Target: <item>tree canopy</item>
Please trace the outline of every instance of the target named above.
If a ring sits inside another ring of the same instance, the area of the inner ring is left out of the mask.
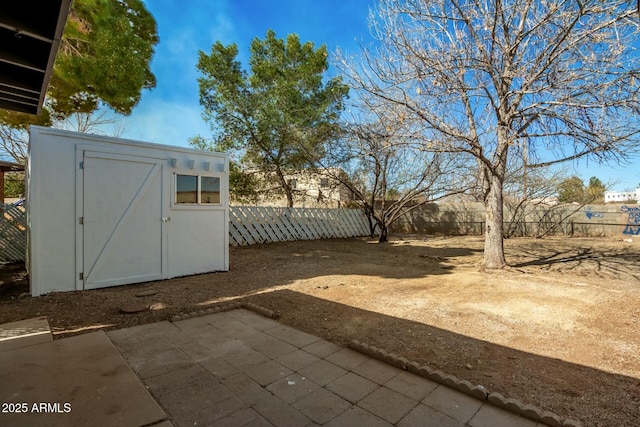
[[[331,177],[350,193],[350,205],[362,208],[368,216],[371,237],[378,233],[379,242],[387,242],[390,227],[395,221],[421,206],[468,190],[473,179],[470,175],[459,179],[456,185],[452,185],[452,177],[465,175],[460,170],[466,168],[464,164],[458,161],[458,156],[448,153],[435,153],[423,149],[418,132],[420,122],[404,117],[396,106],[380,102],[356,91],[349,106],[350,114],[343,114],[342,134],[328,145],[324,158],[317,160],[323,168],[323,174]]]
[[[418,118],[422,124],[423,147],[427,150],[456,153],[476,163],[480,193],[486,210],[484,268],[498,269],[507,266],[504,255],[503,188],[510,158],[524,158],[529,169],[587,157],[603,160],[623,158],[636,148],[640,129],[638,92],[640,88],[638,55],[634,46],[638,38],[636,1],[492,0],[380,0],[371,17],[372,29],[378,43],[356,60],[344,58],[342,64],[350,84],[384,101],[401,106],[406,115]]]
[[[263,188],[264,180],[259,179],[255,172],[243,170],[240,164],[234,159],[230,159],[229,164],[229,196],[231,201],[240,203],[255,204],[259,201],[261,196],[265,189]],[[222,149],[213,142],[206,139],[200,135],[189,138],[189,144],[193,147],[200,150],[219,151]]]
[[[559,183],[558,188],[558,201],[565,203],[577,203],[581,204],[592,203],[599,201],[604,202],[604,195],[606,188],[605,184],[598,178],[594,176],[590,178],[587,186],[585,187],[583,180],[577,176],[572,176]]]
[[[301,43],[297,34],[289,34],[285,40],[278,39],[273,31],[269,29],[264,40],[255,37],[251,44],[248,72],[242,69],[242,64],[237,60],[238,50],[236,43],[226,46],[217,41],[212,47],[210,54],[200,52],[197,67],[201,74],[199,79],[200,93],[200,102],[204,109],[203,117],[211,123],[214,145],[218,149],[240,152],[241,162],[262,172],[264,177],[275,182],[286,196],[289,206],[293,205],[293,189],[286,174],[311,166],[312,160],[321,157],[325,142],[339,131],[338,120],[348,89],[339,76],[324,80],[328,65],[328,53],[324,44],[316,49],[311,42]]]
[[[149,67],[158,39],[155,20],[141,0],[74,0],[50,84],[49,93],[51,110],[56,113],[66,115],[72,112],[92,112],[102,102],[117,112],[123,114],[130,114],[132,109],[140,100],[141,90],[155,87],[156,79]]]
[[[57,55],[42,114],[38,116],[0,110],[0,122],[2,142],[5,153],[21,161],[12,154],[24,152],[25,139],[24,134],[30,124],[47,126],[64,119],[74,113],[90,113],[105,105],[119,114],[129,114],[140,99],[142,89],[154,88],[156,80],[149,67],[158,39],[155,20],[141,0],[74,0],[64,31],[59,51]]]
[[[572,202],[580,203],[584,200],[585,196],[585,192],[584,183],[582,179],[577,176],[572,176],[562,181],[558,186],[558,201],[564,203],[574,203]]]

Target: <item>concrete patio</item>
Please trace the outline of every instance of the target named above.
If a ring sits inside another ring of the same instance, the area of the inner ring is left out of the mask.
[[[238,309],[174,322],[161,322],[107,332],[96,332],[0,353],[0,400],[5,403],[28,402],[29,412],[20,414],[0,413],[0,425],[95,426],[312,426],[354,426],[533,427],[542,425],[354,351],[286,326],[247,310]],[[70,403],[71,410],[45,413],[32,411],[32,404],[38,402]]]

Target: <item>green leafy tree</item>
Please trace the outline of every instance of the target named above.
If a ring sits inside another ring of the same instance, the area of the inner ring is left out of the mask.
[[[585,188],[583,180],[576,176],[572,176],[562,181],[558,186],[558,201],[562,203],[582,203],[585,198]]]
[[[47,126],[60,121],[75,113],[89,114],[104,106],[120,114],[129,114],[140,99],[142,89],[155,87],[156,80],[149,67],[158,39],[155,20],[141,0],[74,0],[66,25],[50,82],[42,114],[35,116],[7,111],[0,111],[0,121],[3,155],[19,161],[24,160],[27,137],[26,131],[31,124]]]
[[[606,186],[601,180],[594,176],[590,178],[588,186],[585,190],[586,202],[591,203],[598,201],[599,202],[604,202],[604,194],[606,190]]]
[[[141,89],[155,87],[156,79],[149,67],[158,39],[155,20],[141,0],[75,0],[65,30],[62,44],[51,80],[48,94],[51,100],[51,109],[57,114],[67,115],[73,112],[90,112],[95,110],[101,101],[118,113],[129,114],[141,98]]]
[[[585,187],[583,180],[574,175],[560,182],[557,189],[558,195],[558,201],[564,203],[573,203],[584,204],[593,203],[597,201],[604,201],[604,194],[606,187],[604,183],[595,176],[590,178],[588,186]]]
[[[5,197],[16,198],[24,196],[25,192],[25,177],[24,172],[14,172],[5,174],[4,189],[4,193]]]
[[[229,163],[229,186],[230,198],[232,202],[254,204],[258,202],[261,193],[263,189],[263,181],[256,174],[245,171],[240,164],[232,159]],[[222,149],[210,141],[199,135],[189,139],[189,144],[193,147],[201,150],[216,151],[222,151]]]
[[[315,48],[312,42],[301,44],[297,35],[291,33],[286,40],[278,39],[273,31],[269,29],[264,40],[256,38],[252,41],[249,61],[250,71],[245,71],[237,59],[238,49],[236,44],[225,46],[218,41],[214,44],[209,55],[200,51],[197,67],[202,75],[199,79],[200,93],[200,102],[204,109],[204,116],[211,124],[215,146],[226,151],[237,151],[243,164],[250,165],[262,173],[265,178],[274,182],[285,195],[289,206],[293,206],[294,189],[287,175],[292,172],[311,166],[312,160],[322,157],[324,143],[339,131],[338,118],[349,90],[339,76],[323,81],[328,65],[326,46]]]

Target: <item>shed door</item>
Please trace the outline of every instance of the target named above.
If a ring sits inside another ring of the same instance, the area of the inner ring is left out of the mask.
[[[163,216],[163,164],[156,159],[108,154],[85,151],[83,166],[83,276],[85,289],[89,289],[163,279],[166,271],[166,242]]]

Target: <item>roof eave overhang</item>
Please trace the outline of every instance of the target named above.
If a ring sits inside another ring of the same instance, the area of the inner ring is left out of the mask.
[[[20,2],[3,2],[0,6],[0,108],[36,115],[41,113],[48,86],[52,75],[55,60],[61,41],[72,0],[52,0],[45,2],[24,0]],[[48,8],[43,11],[37,5]]]

